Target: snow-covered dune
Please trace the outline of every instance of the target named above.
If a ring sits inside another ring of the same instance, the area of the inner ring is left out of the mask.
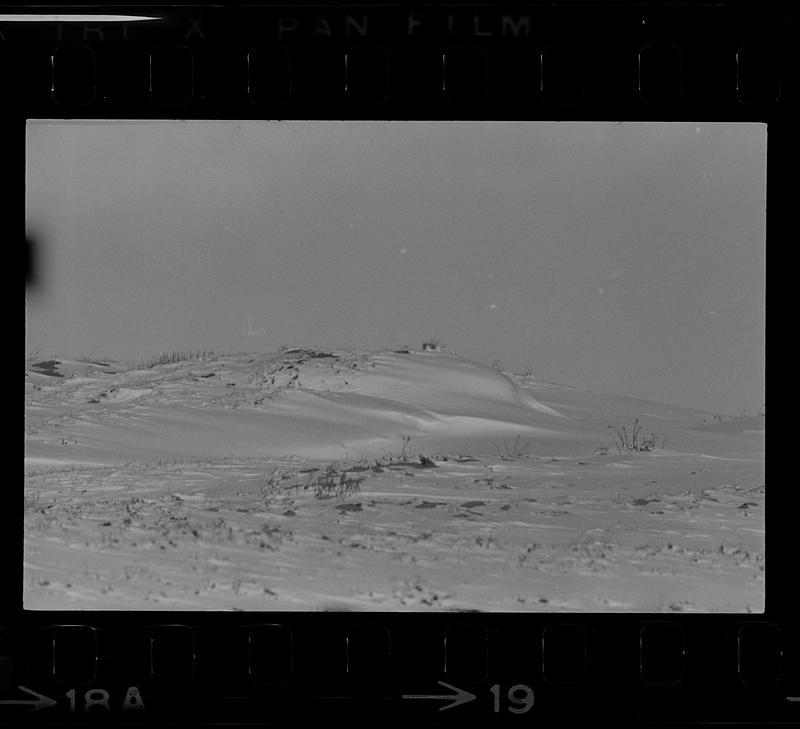
[[[524,423],[530,420],[532,412],[559,417],[560,413],[534,399],[504,374],[486,366],[449,353],[425,352],[412,354],[384,353],[375,357],[375,368],[360,378],[353,391],[376,395],[413,405],[421,405],[441,413],[486,417],[492,414],[499,420]]]
[[[25,604],[26,609],[480,610],[527,611],[759,612],[764,606],[764,418],[709,423],[709,414],[660,403],[593,392],[498,371],[447,352],[369,352],[296,350],[276,354],[215,356],[137,368],[114,362],[26,361]],[[642,437],[655,438],[655,448],[625,450],[614,445],[622,430],[631,439],[636,420]]]
[[[108,463],[176,457],[278,457],[289,454],[315,459],[340,457],[351,451],[367,455],[397,448],[405,435],[428,449],[440,449],[464,439],[490,450],[492,439],[506,436],[549,437],[559,432],[561,414],[536,400],[505,375],[488,367],[450,353],[332,353],[298,350],[260,358],[244,355],[166,365],[123,372],[88,365],[81,368],[54,359],[46,367],[30,367],[28,371],[42,389],[30,392],[28,422],[30,433],[26,455],[31,463],[53,458],[52,448],[63,452],[63,445],[47,427],[48,415],[71,419],[72,447],[64,455],[67,462]]]

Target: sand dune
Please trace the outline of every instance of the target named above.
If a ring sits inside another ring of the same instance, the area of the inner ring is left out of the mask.
[[[86,365],[78,378],[76,363],[61,361],[38,379],[43,395],[55,387],[60,408],[71,405],[69,417],[76,419],[69,430],[76,441],[69,462],[123,462],[130,459],[213,456],[226,457],[276,457],[291,453],[315,460],[342,457],[350,449],[376,456],[406,435],[430,445],[466,435],[489,442],[510,433],[546,435],[559,412],[539,402],[502,373],[453,355],[436,353],[360,355],[342,352],[328,356],[300,352],[276,357],[222,357],[213,363],[185,362],[142,370],[113,373]],[[41,458],[46,437],[31,434],[27,458]],[[27,421],[32,425],[36,420],[32,413]]]
[[[267,355],[226,355],[140,368],[110,361],[82,362],[56,358],[26,363],[26,607],[314,610],[336,605],[369,610],[428,610],[433,609],[643,611],[700,610],[757,611],[763,609],[763,421],[707,424],[708,414],[658,403],[595,393],[501,372],[448,352],[382,352],[299,350]],[[631,427],[637,417],[645,434],[658,433],[654,450],[617,452],[608,425]]]

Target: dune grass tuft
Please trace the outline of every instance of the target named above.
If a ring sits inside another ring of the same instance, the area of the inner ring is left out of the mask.
[[[199,350],[191,351],[177,350],[175,351],[160,353],[156,356],[148,360],[139,361],[136,365],[138,369],[149,369],[161,365],[173,364],[185,361],[192,361],[196,360],[205,361],[212,359],[216,356],[214,350]]]
[[[360,492],[360,483],[365,479],[354,476],[346,471],[339,471],[334,465],[329,465],[324,472],[315,473],[304,486],[304,490],[313,489],[314,496],[319,499],[344,498]]]
[[[630,452],[648,452],[656,449],[657,436],[653,433],[648,437],[641,437],[642,426],[639,425],[639,419],[636,417],[630,435],[624,425],[620,428],[613,425],[606,426],[613,431],[612,438],[619,454]]]
[[[432,351],[437,352],[442,351],[443,343],[439,338],[435,337],[431,337],[422,341],[422,351]]]
[[[311,490],[315,498],[323,500],[335,498],[342,499],[351,496],[360,492],[360,484],[364,479],[355,475],[348,469],[335,464],[329,464],[323,469],[315,467],[299,473],[308,473],[305,483],[296,471],[286,471],[278,468],[266,475],[261,485],[261,495],[266,499],[271,500],[279,496],[285,497],[293,494],[297,496],[301,490],[306,491]]]
[[[528,449],[531,443],[527,440],[524,444],[520,444],[521,438],[519,434],[515,439],[512,445],[510,445],[504,442],[500,445],[494,442],[495,451],[502,460],[506,460],[526,457],[528,454]]]

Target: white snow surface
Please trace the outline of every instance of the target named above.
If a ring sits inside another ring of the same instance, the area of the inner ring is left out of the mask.
[[[219,355],[138,369],[118,362],[53,359],[26,362],[25,509],[25,607],[30,608],[133,609],[611,611],[669,612],[680,611],[760,612],[764,603],[764,417],[720,421],[697,411],[636,399],[596,393],[498,371],[451,353],[295,349],[276,354]],[[638,417],[639,439],[656,433],[656,448],[617,450],[609,424],[631,436]]]

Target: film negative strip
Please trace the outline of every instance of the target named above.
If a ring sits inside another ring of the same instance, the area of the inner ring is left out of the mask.
[[[6,239],[26,254],[25,488],[9,485],[2,494],[4,591],[0,627],[0,719],[6,725],[592,725],[797,724],[800,707],[800,654],[793,586],[796,569],[791,478],[765,494],[765,348],[766,240],[780,252],[794,210],[798,81],[796,5],[320,3],[314,4],[43,6],[0,9]]]

